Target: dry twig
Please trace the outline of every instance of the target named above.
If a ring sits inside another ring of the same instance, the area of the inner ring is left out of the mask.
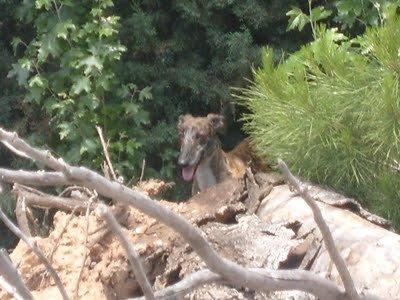
[[[166,288],[156,292],[155,295],[156,299],[170,300],[179,299],[188,293],[203,285],[213,283],[217,283],[221,284],[224,283],[223,278],[219,275],[210,271],[211,270],[204,269],[191,274],[186,277],[175,284],[167,287]],[[137,298],[126,299],[128,300],[145,300],[145,297],[139,297]]]
[[[58,248],[59,245],[62,237],[66,230],[66,229],[74,216],[76,211],[78,207],[74,207],[74,208],[70,214],[63,227],[59,235],[55,240],[55,243],[53,248],[49,256],[49,260],[52,264],[54,254]]]
[[[0,251],[0,285],[16,299],[31,299],[33,298],[29,290],[24,283],[19,275],[17,270],[10,260],[8,256],[4,252]]]
[[[0,218],[4,223],[15,235],[26,243],[33,251],[37,255],[40,260],[45,266],[48,272],[50,273],[54,280],[64,300],[68,300],[69,298],[61,281],[57,273],[35,242],[22,233],[20,229],[12,223],[0,208]]]
[[[88,245],[89,225],[89,220],[90,208],[93,201],[94,201],[95,195],[89,199],[87,205],[86,214],[85,212],[86,226],[85,233],[84,248],[85,252],[82,261],[81,267],[74,291],[74,299],[78,299],[79,293],[79,288],[80,282],[82,277],[85,264],[87,259],[88,253],[88,249],[87,245]]]
[[[147,278],[139,256],[133,246],[123,232],[122,229],[111,212],[107,206],[103,204],[99,204],[98,207],[99,212],[103,219],[106,221],[109,228],[116,236],[119,240],[126,252],[136,279],[141,287],[146,299],[151,300],[155,299],[151,286]]]
[[[21,230],[26,236],[31,237],[31,233],[27,216],[26,206],[26,202],[25,197],[18,195],[16,197],[16,202],[15,213],[18,225]]]
[[[344,261],[336,247],[331,233],[329,228],[322,215],[321,211],[315,201],[311,196],[308,191],[307,187],[303,187],[300,181],[293,176],[286,164],[282,160],[278,160],[278,164],[279,168],[282,172],[286,178],[288,183],[297,191],[311,209],[316,223],[321,232],[326,248],[331,258],[337,269],[343,283],[346,292],[350,298],[355,300],[360,298],[355,287],[352,279],[348,269]]]
[[[139,182],[142,182],[144,175],[145,168],[146,164],[146,159],[143,159],[142,163],[141,172],[140,179],[139,177]]]
[[[117,177],[112,165],[108,151],[107,146],[105,142],[102,130],[100,126],[96,126],[96,129],[99,135],[103,149],[106,160],[110,171],[112,175],[114,181],[117,181]]]

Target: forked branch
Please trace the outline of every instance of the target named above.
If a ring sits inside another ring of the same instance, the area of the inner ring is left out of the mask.
[[[360,299],[348,269],[344,261],[336,247],[331,233],[329,228],[322,215],[321,211],[315,201],[309,193],[307,187],[304,187],[298,179],[292,174],[287,166],[283,161],[279,159],[278,164],[279,168],[285,176],[287,181],[300,195],[311,209],[316,223],[321,232],[326,248],[331,258],[337,269],[343,283],[346,292],[350,298],[356,300]]]

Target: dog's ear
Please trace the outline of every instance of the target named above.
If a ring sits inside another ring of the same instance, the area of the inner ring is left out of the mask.
[[[225,119],[223,115],[211,113],[207,115],[207,117],[211,124],[215,132],[217,132],[221,133],[225,131]]]
[[[186,118],[191,117],[193,117],[189,114],[184,114],[186,115],[180,115],[178,121],[177,127],[180,128],[183,124]]]

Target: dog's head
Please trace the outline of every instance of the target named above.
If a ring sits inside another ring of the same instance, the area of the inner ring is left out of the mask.
[[[223,129],[225,125],[224,118],[222,115],[214,114],[208,114],[207,117],[194,117],[189,114],[185,115],[181,115],[178,124],[179,137],[181,146],[178,161],[179,166],[182,168],[182,176],[185,181],[192,181],[198,165],[206,158],[211,156],[219,142],[218,140],[217,133]]]

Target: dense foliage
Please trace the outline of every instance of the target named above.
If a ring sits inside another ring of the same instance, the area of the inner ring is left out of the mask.
[[[150,175],[159,175],[171,179],[174,175],[175,158],[177,153],[175,124],[179,114],[187,112],[200,113],[219,110],[231,100],[229,88],[233,85],[242,86],[252,66],[258,64],[260,57],[260,47],[266,43],[288,49],[294,49],[305,34],[299,35],[297,40],[292,41],[291,37],[295,33],[287,33],[285,13],[295,1],[215,1],[114,1],[108,0],[82,1],[78,7],[73,1],[24,0],[17,8],[7,1],[3,3],[8,13],[8,28],[15,27],[15,34],[8,37],[9,48],[18,59],[13,61],[9,50],[5,67],[9,69],[8,82],[19,83],[19,99],[13,99],[21,107],[23,115],[17,124],[9,118],[4,123],[14,123],[22,134],[30,134],[32,140],[39,144],[46,144],[50,148],[74,163],[80,162],[99,169],[103,158],[100,144],[95,128],[96,124],[102,126],[109,141],[110,152],[119,174],[129,179],[139,174],[143,159],[147,159],[146,172]],[[2,102],[13,101],[2,98]]]
[[[45,145],[71,162],[85,164],[99,170],[103,156],[95,127],[96,123],[103,128],[109,143],[111,157],[119,175],[125,176],[125,182],[133,182],[138,178],[144,157],[146,160],[146,175],[173,179],[175,175],[175,161],[177,153],[175,124],[179,114],[188,112],[199,114],[224,110],[231,100],[230,87],[243,87],[251,76],[251,67],[257,67],[261,61],[261,47],[267,45],[273,49],[272,60],[280,59],[281,54],[295,51],[304,43],[313,39],[312,23],[315,29],[320,20],[331,26],[337,26],[349,36],[354,36],[364,31],[366,25],[378,25],[384,17],[384,8],[397,0],[340,0],[336,1],[262,0],[198,0],[170,1],[84,0],[79,2],[68,0],[0,0],[0,125],[16,130],[36,145]],[[0,162],[2,166],[26,167],[26,161],[16,160],[0,147]],[[238,125],[223,142],[229,147],[236,143],[241,132]],[[4,199],[8,210],[12,211],[13,205]],[[304,28],[302,32],[287,30]]]
[[[399,83],[400,69],[399,58],[400,38],[400,18],[393,14],[383,26],[368,29],[366,34],[354,40],[347,40],[345,36],[332,29],[326,29],[322,26],[316,28],[317,33],[316,40],[297,51],[278,64],[274,64],[273,51],[268,48],[263,51],[263,66],[255,71],[253,85],[240,96],[241,102],[250,109],[251,113],[245,116],[247,130],[254,136],[261,151],[268,157],[273,159],[280,157],[287,161],[301,176],[335,188],[365,201],[376,210],[400,226],[400,179],[399,174],[400,148],[400,94]]]

